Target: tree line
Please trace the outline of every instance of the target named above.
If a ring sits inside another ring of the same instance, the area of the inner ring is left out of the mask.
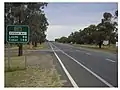
[[[55,39],[56,42],[65,43],[71,43],[75,44],[73,43],[80,44],[95,44],[99,45],[99,47],[100,49],[103,42],[103,40],[108,40],[109,42],[109,46],[111,43],[114,44],[118,41],[118,25],[117,20],[118,14],[118,10],[116,10],[113,16],[111,13],[105,12],[103,15],[103,19],[101,19],[101,22],[97,25],[91,25],[83,29],[83,30],[81,29],[78,31],[73,32],[67,37],[64,36],[60,38]]]
[[[35,2],[37,3],[30,2],[32,3],[28,2],[29,3],[25,2],[26,3],[13,2],[11,3],[7,2],[6,4],[5,2],[5,15],[4,13],[5,21],[5,37],[4,41],[5,45],[7,43],[6,40],[6,29],[7,25],[28,25],[30,29],[30,34],[29,36],[30,40],[28,44],[30,44],[30,43],[35,47],[37,47],[37,43],[41,43],[40,44],[46,40],[46,36],[45,31],[47,30],[47,26],[49,25],[46,17],[44,12],[44,8],[46,7],[48,3],[40,2],[41,3]],[[17,44],[19,48],[19,56],[23,55],[22,54],[22,44]]]

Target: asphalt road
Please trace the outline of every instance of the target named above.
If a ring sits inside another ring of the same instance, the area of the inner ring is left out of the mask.
[[[48,42],[50,46],[53,51],[55,56],[57,59],[60,65],[64,72],[63,76],[64,75],[66,75],[70,82],[73,87],[118,87],[118,66],[117,55],[100,51],[95,51],[87,49],[82,48],[78,48],[71,46],[73,45],[64,44],[53,42]]]

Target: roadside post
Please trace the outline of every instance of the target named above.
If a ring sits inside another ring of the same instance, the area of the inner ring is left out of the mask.
[[[10,69],[10,48],[9,44],[12,43],[16,43],[20,44],[21,43],[25,43],[29,42],[29,26],[27,25],[8,25],[7,28],[6,40],[8,43],[8,66]],[[25,53],[25,69],[27,65],[27,57]]]
[[[8,42],[8,69],[10,69],[10,44]]]
[[[116,51],[118,54],[118,42],[116,42]]]
[[[118,47],[118,42],[116,42],[116,47]]]
[[[25,56],[25,70],[27,67],[27,56],[26,53],[27,55],[27,50],[24,50]]]

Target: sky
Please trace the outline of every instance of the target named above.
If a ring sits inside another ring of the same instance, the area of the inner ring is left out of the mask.
[[[118,4],[116,3],[110,2],[112,3],[87,3],[79,2],[77,3],[69,2],[67,3],[48,3],[48,5],[44,10],[45,13],[48,20],[49,24],[46,34],[47,34],[47,37],[45,37],[49,40],[56,40],[54,39],[59,38],[63,36],[67,36],[66,37],[70,35],[72,31],[73,32],[81,30],[79,29],[85,29],[83,28],[90,26],[88,25],[94,24],[96,25],[101,22],[101,20],[103,17],[103,13],[105,12],[109,12],[113,14],[114,14],[115,10],[119,9],[118,8]]]

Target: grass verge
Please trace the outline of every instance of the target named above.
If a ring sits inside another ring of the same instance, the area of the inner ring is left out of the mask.
[[[11,57],[11,63],[10,61],[11,67],[12,68],[8,69],[8,61],[6,57],[5,59],[5,87],[59,87],[63,86],[66,81],[65,80],[61,80],[60,77],[60,76],[55,68],[55,66],[53,64],[53,60],[51,55],[47,54],[38,54],[34,53],[36,54],[32,54],[28,56],[27,57],[27,67],[25,70],[24,56],[20,57],[16,56],[17,57]]]
[[[39,49],[48,49],[48,45],[47,47],[46,43],[40,43],[42,44],[38,43],[37,46],[38,47],[34,47],[30,50]],[[18,50],[18,46],[17,45],[13,45],[9,47],[11,48],[10,49],[14,50]],[[30,49],[30,45],[27,44],[23,44],[23,49]],[[8,48],[7,46],[6,49]]]
[[[9,59],[10,64],[8,63],[8,59],[9,58],[5,57],[5,72],[13,71],[20,70],[21,70],[25,69],[25,63],[24,56],[17,57],[19,56],[13,56],[15,57],[10,57],[10,61]],[[9,68],[9,66],[10,66],[10,67]]]
[[[93,45],[83,45],[77,44],[73,44],[73,46],[78,47],[80,47],[92,49],[102,51],[113,53],[117,53],[118,50],[116,46],[115,45],[107,46],[102,46],[102,48],[97,47],[99,46]]]
[[[37,47],[34,47],[32,48],[37,50],[40,49],[48,49],[48,46],[44,43],[40,44],[38,43]]]

